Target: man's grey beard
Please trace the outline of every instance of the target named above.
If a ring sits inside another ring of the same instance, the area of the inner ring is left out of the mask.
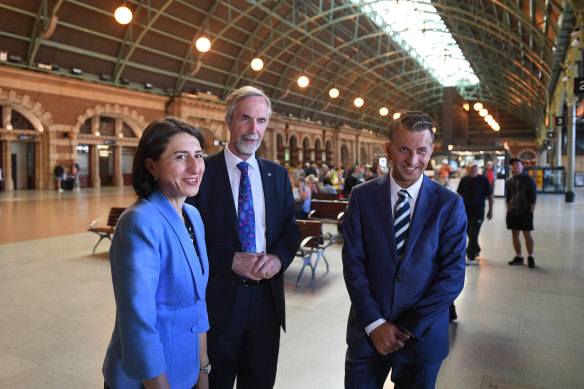
[[[234,144],[238,152],[245,155],[251,155],[255,153],[260,146],[261,142],[259,136],[243,135],[240,139],[235,141]],[[258,142],[254,144],[247,144],[242,140],[255,140]]]

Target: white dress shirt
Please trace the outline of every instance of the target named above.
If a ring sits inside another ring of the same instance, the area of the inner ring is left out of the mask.
[[[410,217],[413,218],[415,206],[424,176],[423,173],[418,180],[408,188],[402,188],[395,182],[394,178],[390,174],[390,190],[392,209],[392,222],[395,214],[399,197],[398,192],[403,189],[407,191],[409,195],[408,200],[410,207]],[[364,328],[368,336],[375,328],[386,322],[386,319],[380,318]],[[411,224],[411,218],[410,220],[410,226]]]
[[[248,171],[252,192],[255,219],[256,245],[256,253],[266,253],[266,235],[265,200],[262,181],[258,163],[254,153],[246,162],[249,166]],[[237,211],[241,172],[237,166],[243,160],[231,152],[227,145],[224,149],[224,153],[235,209]]]

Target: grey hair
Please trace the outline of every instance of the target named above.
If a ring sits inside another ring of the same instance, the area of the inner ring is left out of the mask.
[[[245,86],[236,90],[229,95],[226,100],[226,106],[225,119],[228,125],[231,125],[233,117],[237,103],[246,98],[255,96],[259,96],[264,98],[266,102],[268,110],[268,120],[271,115],[271,103],[269,99],[264,92],[260,89],[250,86]]]

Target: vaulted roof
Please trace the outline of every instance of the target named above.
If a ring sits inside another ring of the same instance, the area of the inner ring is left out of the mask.
[[[0,50],[8,52],[10,61],[0,64],[38,70],[40,63],[48,71],[71,77],[174,96],[202,91],[224,99],[233,89],[246,84],[258,85],[272,98],[274,112],[334,125],[344,124],[381,132],[386,130],[388,119],[378,114],[381,105],[389,107],[391,113],[404,109],[420,109],[440,116],[444,88],[427,69],[363,10],[371,1],[358,2],[347,0],[231,0],[225,1],[193,0],[5,0],[0,3]],[[533,138],[544,117],[548,92],[557,82],[574,23],[571,2],[551,0],[433,0],[432,4],[445,23],[480,81],[478,85],[457,88],[462,97],[472,102],[480,100],[501,124],[501,136],[508,138]],[[123,1],[135,15],[131,23],[125,26],[114,22],[113,12]],[[194,41],[202,35],[209,36],[212,46],[209,52],[201,53],[194,49]],[[264,61],[264,69],[257,73],[250,68],[250,59],[259,55]],[[310,86],[302,90],[295,82],[300,73],[310,78]],[[333,100],[327,95],[331,86],[340,89],[340,97]],[[359,95],[366,101],[362,108],[356,109],[352,101]],[[471,133],[484,125],[475,120],[471,124]],[[398,2],[422,3],[422,0],[390,0]],[[410,22],[412,26],[425,23],[421,18]],[[82,70],[82,75],[71,73],[73,68]],[[427,62],[441,60],[437,58],[423,58]]]

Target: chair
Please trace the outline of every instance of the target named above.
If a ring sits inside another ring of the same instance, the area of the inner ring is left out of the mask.
[[[299,286],[301,277],[306,266],[310,267],[312,271],[312,279],[315,279],[315,273],[317,265],[321,258],[325,261],[326,267],[326,273],[328,273],[330,269],[328,262],[325,256],[325,249],[334,243],[334,238],[332,234],[327,232],[325,233],[322,232],[322,221],[304,220],[297,220],[297,223],[301,231],[302,237],[302,242],[296,254],[296,256],[303,260],[303,265],[296,280],[296,286]]]
[[[108,238],[111,242],[111,238],[114,232],[119,218],[125,209],[121,207],[112,207],[109,214],[107,218],[107,225],[103,227],[97,225],[99,222],[106,219],[106,217],[102,217],[95,220],[91,222],[88,231],[96,233],[99,237],[99,239],[95,246],[94,246],[92,254],[95,255],[95,251],[102,240]]]

